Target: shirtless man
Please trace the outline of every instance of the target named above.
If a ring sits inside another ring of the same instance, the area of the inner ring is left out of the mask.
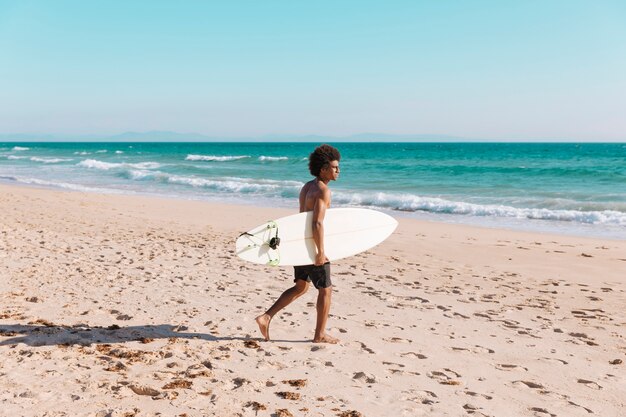
[[[309,170],[315,179],[305,184],[301,190],[299,198],[300,212],[313,211],[312,224],[313,236],[317,251],[314,265],[294,266],[295,285],[285,291],[267,312],[257,317],[256,321],[265,340],[270,340],[269,327],[271,321],[275,314],[301,296],[307,291],[311,282],[319,291],[317,301],[317,320],[313,343],[337,343],[339,340],[324,333],[331,303],[332,285],[330,275],[330,263],[326,257],[324,250],[324,227],[323,222],[326,210],[331,205],[331,192],[328,185],[330,181],[337,181],[339,174],[340,153],[335,148],[329,145],[321,145],[309,156]]]

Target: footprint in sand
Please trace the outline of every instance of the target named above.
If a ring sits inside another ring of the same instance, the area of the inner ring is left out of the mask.
[[[566,361],[561,359],[555,358],[553,358],[543,357],[542,360],[551,361],[555,361],[560,363],[564,365],[566,365],[569,363]]]
[[[406,339],[397,337],[393,337],[391,338],[384,338],[385,341],[393,343],[412,343],[413,341],[409,339]]]
[[[481,345],[476,345],[470,350],[474,353],[487,353],[491,354],[496,352],[492,349],[480,346]]]
[[[488,400],[494,399],[492,398],[494,397],[484,394],[478,393],[471,391],[464,391],[465,394],[474,397],[481,396]]]
[[[376,377],[372,374],[367,374],[364,372],[358,372],[356,373],[355,373],[352,379],[362,382],[370,384],[378,382],[377,381]]]
[[[525,367],[519,365],[509,364],[497,364],[495,365],[496,369],[507,371],[516,370],[522,370],[527,371],[529,370]]]
[[[435,400],[437,396],[434,392],[425,390],[418,391],[411,391],[412,397],[406,397],[405,400],[412,401],[423,404],[428,405],[434,404],[440,402]]]
[[[583,384],[588,387],[593,389],[600,390],[602,389],[602,386],[593,381],[588,380],[584,379],[578,379],[577,382]]]
[[[427,375],[430,378],[436,380],[439,384],[448,385],[459,385],[462,383],[454,378],[462,377],[460,374],[448,368],[444,368],[443,370],[439,370],[428,372]]]
[[[427,359],[427,356],[424,355],[419,353],[411,352],[408,352],[400,354],[401,357],[413,356],[419,359]]]
[[[361,349],[370,354],[375,354],[375,351],[369,348],[362,342],[357,342],[361,344]]]
[[[547,409],[538,407],[533,407],[529,409],[535,412],[535,416],[542,416],[548,415],[552,417],[556,417],[558,415],[549,412]]]
[[[542,389],[546,388],[542,385],[541,384],[530,381],[527,381],[519,380],[517,381],[513,381],[513,384],[518,385],[522,384],[530,388],[535,389]]]

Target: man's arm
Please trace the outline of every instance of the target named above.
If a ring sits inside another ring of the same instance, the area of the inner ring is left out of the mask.
[[[317,197],[314,206],[312,224],[313,238],[317,249],[317,253],[314,264],[317,266],[322,265],[327,261],[324,249],[324,229],[323,222],[326,210],[330,202],[330,189],[323,189],[319,197]]]

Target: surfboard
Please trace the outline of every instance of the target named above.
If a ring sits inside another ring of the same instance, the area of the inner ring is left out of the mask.
[[[275,266],[282,265],[307,265],[315,263],[316,247],[313,239],[312,224],[313,212],[305,212],[269,221],[240,235],[236,241],[236,254],[244,260],[255,263]],[[393,217],[375,210],[356,208],[335,208],[326,210],[324,221],[324,237],[325,253],[329,260],[333,261],[355,255],[373,247],[384,241],[396,228],[398,223]]]

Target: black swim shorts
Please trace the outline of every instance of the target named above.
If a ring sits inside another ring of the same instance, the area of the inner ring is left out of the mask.
[[[318,289],[331,287],[332,286],[330,270],[330,262],[327,262],[323,265],[318,266],[312,265],[294,266],[294,282],[298,280],[303,280],[308,282],[312,282],[314,286]]]

